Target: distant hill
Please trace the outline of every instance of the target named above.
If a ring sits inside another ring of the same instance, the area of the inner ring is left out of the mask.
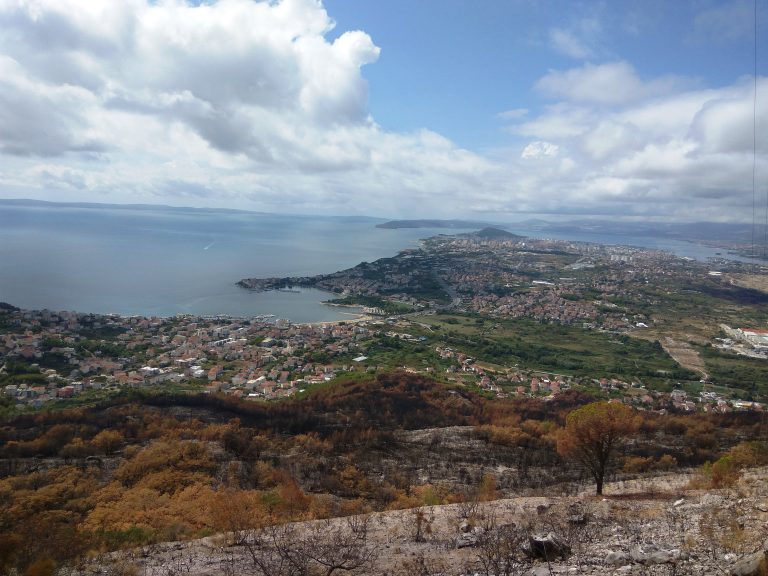
[[[175,212],[223,213],[240,214],[269,214],[265,212],[259,212],[248,210],[225,208],[208,208],[181,206],[173,206],[161,204],[125,204],[105,203],[83,202],[58,202],[30,199],[0,199],[0,206],[12,206],[50,208],[66,208],[83,209],[136,210],[166,211]]]
[[[519,223],[526,229],[533,229],[543,233],[576,234],[589,233],[615,236],[618,243],[622,237],[632,236],[643,237],[666,238],[709,243],[750,243],[752,231],[751,223],[705,222],[661,222],[589,219],[553,222],[541,220],[529,220]],[[758,223],[755,232],[755,238],[762,239],[765,235],[765,227]]]
[[[471,233],[471,236],[488,239],[509,240],[526,238],[525,236],[521,236],[496,227],[486,227],[478,231]]]
[[[376,225],[377,228],[391,229],[408,228],[436,228],[459,229],[476,228],[482,226],[488,226],[489,224],[485,222],[458,220],[423,219],[419,220],[393,220]]]

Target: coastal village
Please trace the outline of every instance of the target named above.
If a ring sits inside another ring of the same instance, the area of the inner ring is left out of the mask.
[[[319,288],[347,299],[333,302],[362,306],[365,317],[332,323],[298,324],[270,316],[248,318],[187,316],[145,317],[20,310],[9,304],[0,305],[0,384],[4,401],[23,409],[101,398],[124,389],[156,389],[230,395],[256,402],[292,397],[343,374],[397,369],[423,373],[497,397],[523,396],[554,397],[574,387],[650,410],[704,411],[763,410],[762,383],[751,382],[751,395],[739,397],[737,380],[712,387],[698,351],[669,337],[682,329],[700,331],[684,338],[754,363],[768,361],[768,331],[749,304],[762,292],[740,287],[746,267],[737,261],[698,262],[656,250],[520,237],[500,229],[488,228],[475,233],[433,237],[422,241],[420,247],[350,269],[315,277],[246,279],[237,284],[249,290],[292,290],[303,287]],[[626,355],[627,334],[659,361],[640,370],[644,352],[635,352],[635,362],[601,372],[600,361],[593,361],[588,372],[560,369],[562,358],[544,365],[540,353],[531,354],[525,362],[508,362],[516,353],[510,341],[523,326],[514,322],[527,322],[541,347],[547,345],[548,326],[564,328],[576,341],[597,334],[603,344],[618,343],[613,358]],[[485,353],[476,347],[502,322],[509,323],[501,351]],[[681,374],[666,378],[660,388],[631,375],[633,367],[659,384],[659,374]],[[479,338],[468,342],[452,329],[460,321]],[[748,305],[738,309],[731,303],[743,297]],[[713,303],[724,312],[712,318]],[[752,322],[732,328],[724,322]],[[764,280],[763,272],[750,278]],[[381,349],[397,351],[386,356]]]
[[[407,331],[420,325],[407,318],[369,318],[361,321],[324,324],[297,324],[269,317],[247,319],[176,316],[168,318],[105,316],[70,312],[28,311],[6,308],[0,311],[4,331],[0,336],[0,377],[21,372],[21,382],[5,385],[2,391],[6,401],[13,401],[18,408],[40,408],[60,402],[132,388],[150,390],[164,387],[194,393],[220,393],[258,402],[291,397],[346,372],[372,372],[386,368],[372,363],[364,353],[378,337],[414,342],[426,340]],[[587,385],[611,397],[646,410],[726,412],[736,410],[765,410],[764,405],[707,391],[694,395],[678,388],[669,393],[647,389],[640,383],[603,377],[586,382],[564,375],[528,369],[491,367],[456,349],[437,345],[432,349],[435,365],[398,367],[407,371],[428,373],[454,383],[472,387],[498,397],[529,396],[552,398],[576,385]]]
[[[676,288],[671,282],[684,283],[703,278],[710,283],[726,282],[727,274],[741,274],[748,268],[742,263],[731,260],[721,260],[705,263],[675,256],[667,252],[631,247],[521,237],[498,229],[489,228],[472,234],[433,237],[423,241],[420,248],[401,251],[397,256],[359,264],[347,270],[311,277],[267,278],[248,278],[240,281],[239,286],[256,291],[272,290],[292,286],[311,287],[346,296],[378,297],[415,309],[450,309],[501,318],[530,318],[540,322],[583,325],[587,328],[625,331],[649,326],[649,312],[639,310],[654,304],[643,291],[649,287],[657,287],[668,292]],[[628,303],[641,303],[635,311]]]

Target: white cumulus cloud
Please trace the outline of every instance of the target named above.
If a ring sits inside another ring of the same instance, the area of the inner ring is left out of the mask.
[[[319,0],[221,0],[196,4],[183,0],[102,0],[94,3],[77,0],[0,0],[0,185],[3,194],[61,199],[225,205],[274,211],[396,213],[413,211],[413,201],[424,214],[458,212],[469,189],[480,195],[499,166],[427,129],[407,134],[389,133],[372,120],[368,108],[368,87],[360,69],[378,60],[380,50],[366,32],[351,29],[328,39],[335,24]]]
[[[576,102],[609,105],[617,105],[649,98],[676,91],[685,81],[671,76],[644,82],[629,63],[621,61],[596,65],[590,64],[565,71],[551,71],[537,82],[536,88],[548,97]]]
[[[181,0],[103,0],[85,3],[80,0],[0,0],[0,184],[8,194],[39,196],[54,190],[78,190],[80,199],[111,201],[172,201],[176,198],[209,199],[209,203],[273,210],[343,212],[351,210],[392,213],[402,210],[406,199],[424,198],[423,209],[453,206],[444,200],[461,196],[469,185],[478,190],[492,163],[427,130],[409,134],[388,133],[375,123],[368,112],[368,87],[360,69],[377,61],[380,51],[368,34],[358,30],[344,31],[331,41],[327,34],[336,26],[319,0],[221,0],[196,4]]]
[[[562,212],[635,214],[685,218],[716,218],[749,219],[752,206],[752,170],[754,161],[759,183],[768,175],[768,140],[762,137],[768,127],[768,78],[758,78],[756,107],[753,108],[754,87],[752,78],[739,79],[732,85],[719,88],[697,89],[684,80],[670,83],[668,79],[642,80],[628,63],[589,66],[548,73],[536,86],[556,101],[537,113],[508,126],[507,131],[529,141],[523,151],[522,160],[543,157],[547,150],[567,151],[568,170],[539,172],[525,180],[530,194],[548,199],[549,209]],[[753,134],[757,135],[757,149],[753,151]],[[605,94],[616,82],[613,94]]]
[[[524,148],[520,157],[524,159],[546,157],[554,157],[558,155],[559,149],[558,145],[543,141],[537,141],[529,144]]]
[[[539,212],[645,214],[681,217],[708,213],[739,219],[751,205],[752,84],[749,78],[706,89],[687,79],[673,76],[645,78],[628,62],[622,60],[548,71],[532,88],[546,99],[545,106],[513,107],[497,116],[510,140],[506,149],[481,154],[467,150],[427,127],[407,133],[392,132],[376,123],[369,110],[365,66],[375,65],[381,51],[365,31],[351,30],[330,34],[335,25],[319,0],[223,0],[194,3],[184,0],[0,0],[0,196],[115,202],[155,202],[238,207],[272,211],[455,216],[471,212]],[[550,32],[554,48],[573,57],[599,56],[600,51],[587,41],[592,24],[587,21]],[[768,133],[768,79],[759,79],[758,134]],[[758,175],[766,175],[766,139],[759,138]]]

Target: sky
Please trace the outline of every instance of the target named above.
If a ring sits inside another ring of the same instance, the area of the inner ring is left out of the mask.
[[[398,218],[618,218],[675,221],[750,221],[768,211],[768,4],[765,0],[351,0],[0,0],[0,198],[231,208],[297,214],[362,215]]]

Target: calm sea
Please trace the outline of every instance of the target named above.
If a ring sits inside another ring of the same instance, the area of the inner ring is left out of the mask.
[[[73,310],[86,312],[168,316],[178,314],[251,316],[269,314],[299,322],[316,322],[350,318],[351,310],[321,305],[330,295],[320,291],[250,293],[234,285],[244,277],[296,276],[328,273],[386,256],[417,245],[418,240],[446,230],[416,229],[387,230],[374,227],[380,220],[365,218],[303,217],[267,214],[165,209],[79,208],[64,206],[16,206],[0,204],[0,300],[27,309]]]
[[[316,322],[350,318],[350,310],[321,305],[329,295],[320,291],[250,293],[234,284],[244,277],[296,276],[328,273],[387,256],[416,245],[419,239],[441,233],[455,233],[459,230],[431,229],[382,229],[374,227],[379,220],[367,218],[302,217],[268,214],[186,210],[107,208],[79,208],[53,205],[27,206],[0,204],[0,300],[27,309],[73,310],[86,312],[168,316],[178,314],[251,316],[269,314],[299,322]],[[662,242],[649,238],[622,239],[570,237],[574,240],[632,244],[672,250],[683,256],[702,258],[714,255],[714,250],[683,242]]]

